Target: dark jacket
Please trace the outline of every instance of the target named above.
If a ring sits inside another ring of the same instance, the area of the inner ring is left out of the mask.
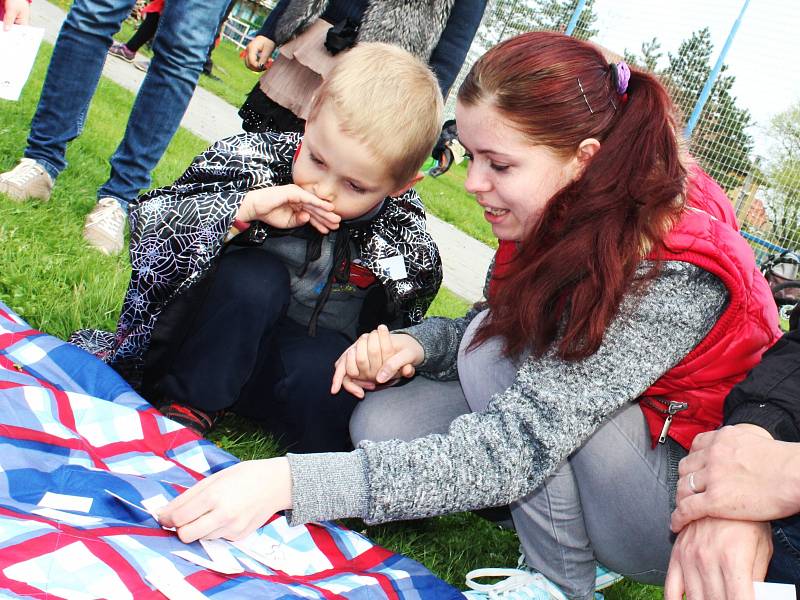
[[[113,366],[135,385],[139,380],[154,328],[164,308],[204,278],[223,250],[225,237],[247,192],[254,189],[292,183],[291,168],[301,138],[299,134],[270,132],[262,134],[240,134],[219,141],[197,157],[183,175],[172,185],[146,193],[130,205],[130,253],[132,273],[115,334],[86,329],[75,333],[70,340]],[[347,236],[357,256],[340,255],[348,262],[357,257],[361,267],[372,272],[382,291],[376,308],[374,295],[366,308],[381,316],[383,323],[393,319],[397,324],[408,325],[420,322],[438,290],[443,276],[437,245],[426,231],[424,208],[416,192],[412,189],[397,197],[388,197],[374,218],[349,225]],[[241,235],[246,243],[261,243],[270,233],[270,227],[259,224]],[[385,265],[397,263],[398,257],[403,261],[402,278]],[[364,323],[374,327],[379,323]]]
[[[793,331],[782,336],[763,356],[761,361],[749,374],[746,379],[733,388],[726,399],[724,409],[724,423],[728,425],[743,423],[755,424],[769,431],[775,439],[791,442],[800,442],[800,331]]]

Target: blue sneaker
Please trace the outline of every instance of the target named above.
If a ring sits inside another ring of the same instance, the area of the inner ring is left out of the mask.
[[[596,574],[595,589],[599,591],[609,587],[621,581],[625,577],[611,570],[598,563],[596,565]],[[602,599],[602,594],[596,594],[596,600]]]

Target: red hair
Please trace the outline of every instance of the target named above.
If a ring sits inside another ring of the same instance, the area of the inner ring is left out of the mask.
[[[507,355],[518,355],[527,350],[540,356],[554,346],[558,355],[565,360],[580,360],[596,352],[626,293],[633,289],[636,268],[649,250],[659,246],[682,209],[686,170],[681,161],[672,104],[665,89],[653,76],[632,68],[626,100],[614,89],[610,66],[596,46],[558,33],[534,32],[512,38],[493,48],[475,64],[459,90],[459,102],[469,106],[489,103],[533,144],[545,145],[565,156],[574,156],[583,140],[595,137],[602,145],[577,179],[550,198],[538,222],[521,242],[517,253],[503,278],[502,291],[489,299],[491,311],[478,331],[473,346],[494,336],[503,337]]]

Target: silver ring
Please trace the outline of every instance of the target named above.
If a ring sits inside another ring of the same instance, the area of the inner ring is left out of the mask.
[[[692,472],[688,475],[688,484],[690,488],[693,493],[698,493],[699,491],[696,486],[695,481],[695,474],[696,473]]]

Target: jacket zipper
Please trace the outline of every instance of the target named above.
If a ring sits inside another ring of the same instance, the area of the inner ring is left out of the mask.
[[[662,444],[666,441],[668,432],[675,414],[688,408],[688,402],[671,401],[667,402],[654,398],[647,398],[643,400],[647,406],[667,416],[663,425],[658,439],[658,443]],[[666,408],[662,408],[656,405],[656,402],[666,406]]]

